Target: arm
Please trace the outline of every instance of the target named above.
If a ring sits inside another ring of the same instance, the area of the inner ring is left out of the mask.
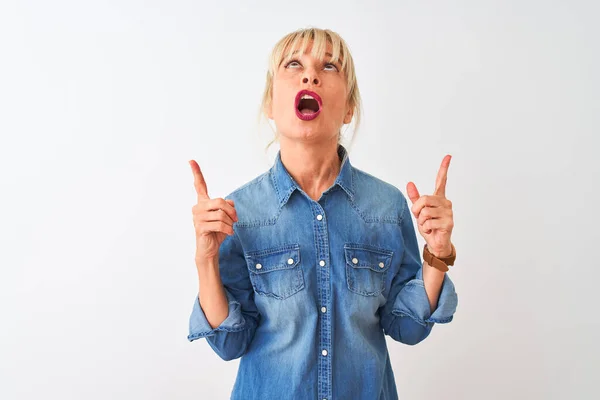
[[[193,341],[200,338],[206,338],[209,344],[220,357],[226,361],[242,357],[253,338],[260,316],[254,302],[253,291],[248,272],[245,258],[236,232],[233,236],[227,236],[219,248],[219,258],[204,265],[198,265],[200,285],[199,294],[195,297],[192,312],[190,316],[188,341]]]
[[[422,268],[422,274],[425,288],[430,305],[431,312],[434,312],[437,306],[440,294],[446,273],[431,266],[425,261],[423,261]],[[436,257],[448,257],[452,252],[452,247],[440,253],[432,252]]]
[[[199,283],[199,302],[203,312],[211,328],[217,328],[227,317],[229,312],[228,308],[229,299],[223,286],[219,270],[219,265],[218,256],[214,259],[208,260],[196,260]]]
[[[421,255],[414,226],[406,199],[403,198],[403,206],[400,223],[403,253],[400,268],[392,280],[391,287],[386,303],[382,308],[380,322],[385,333],[395,340],[406,344],[413,345],[425,339],[430,333],[434,323],[446,323],[450,322],[456,309],[458,300],[453,283],[447,274],[437,270],[421,260]]]

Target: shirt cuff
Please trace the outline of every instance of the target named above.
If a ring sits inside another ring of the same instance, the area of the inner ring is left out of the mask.
[[[243,331],[246,327],[246,322],[242,314],[240,303],[225,289],[226,295],[228,302],[228,316],[218,327],[212,328],[207,319],[200,305],[198,295],[196,296],[192,312],[190,316],[189,325],[189,331],[188,340],[191,341],[201,338],[215,335],[215,333],[220,331],[231,332]]]
[[[452,321],[458,303],[458,299],[454,285],[449,276],[445,274],[440,293],[437,308],[431,313],[429,302],[422,277],[422,268],[419,269],[415,278],[407,282],[396,297],[392,311],[393,314],[399,316],[408,316],[423,326],[435,323],[447,323]]]

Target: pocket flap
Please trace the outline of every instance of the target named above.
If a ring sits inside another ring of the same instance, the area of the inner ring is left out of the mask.
[[[369,245],[359,244],[344,244],[346,263],[354,268],[368,268],[376,272],[383,272],[390,268],[393,252],[393,251],[384,249]]]
[[[298,243],[292,245],[288,245],[255,251],[245,253],[248,268],[251,272],[259,274],[277,270],[295,268],[300,261],[300,252]]]

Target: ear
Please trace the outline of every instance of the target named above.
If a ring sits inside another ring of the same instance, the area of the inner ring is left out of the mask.
[[[354,112],[354,107],[353,105],[349,105],[348,108],[348,110],[345,116],[344,117],[343,123],[345,124],[349,124],[351,122]]]

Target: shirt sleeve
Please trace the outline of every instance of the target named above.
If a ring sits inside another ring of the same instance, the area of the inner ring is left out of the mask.
[[[382,306],[380,322],[385,333],[395,340],[406,344],[413,345],[425,339],[430,333],[434,323],[447,323],[452,321],[458,302],[458,297],[453,283],[447,273],[445,274],[436,309],[432,313],[425,289],[422,274],[422,268],[423,264],[410,209],[404,195],[402,195],[403,203],[402,217],[400,222],[403,250],[401,265],[397,273],[392,279],[391,288],[386,303]]]
[[[260,315],[254,302],[254,294],[244,255],[237,233],[234,228],[235,235],[227,236],[219,248],[219,271],[228,301],[228,316],[219,326],[212,328],[208,322],[199,302],[198,293],[195,298],[189,321],[189,333],[187,338],[190,342],[201,338],[205,338],[214,351],[223,359],[227,361],[241,357],[245,352],[253,338],[257,326],[260,320]]]

